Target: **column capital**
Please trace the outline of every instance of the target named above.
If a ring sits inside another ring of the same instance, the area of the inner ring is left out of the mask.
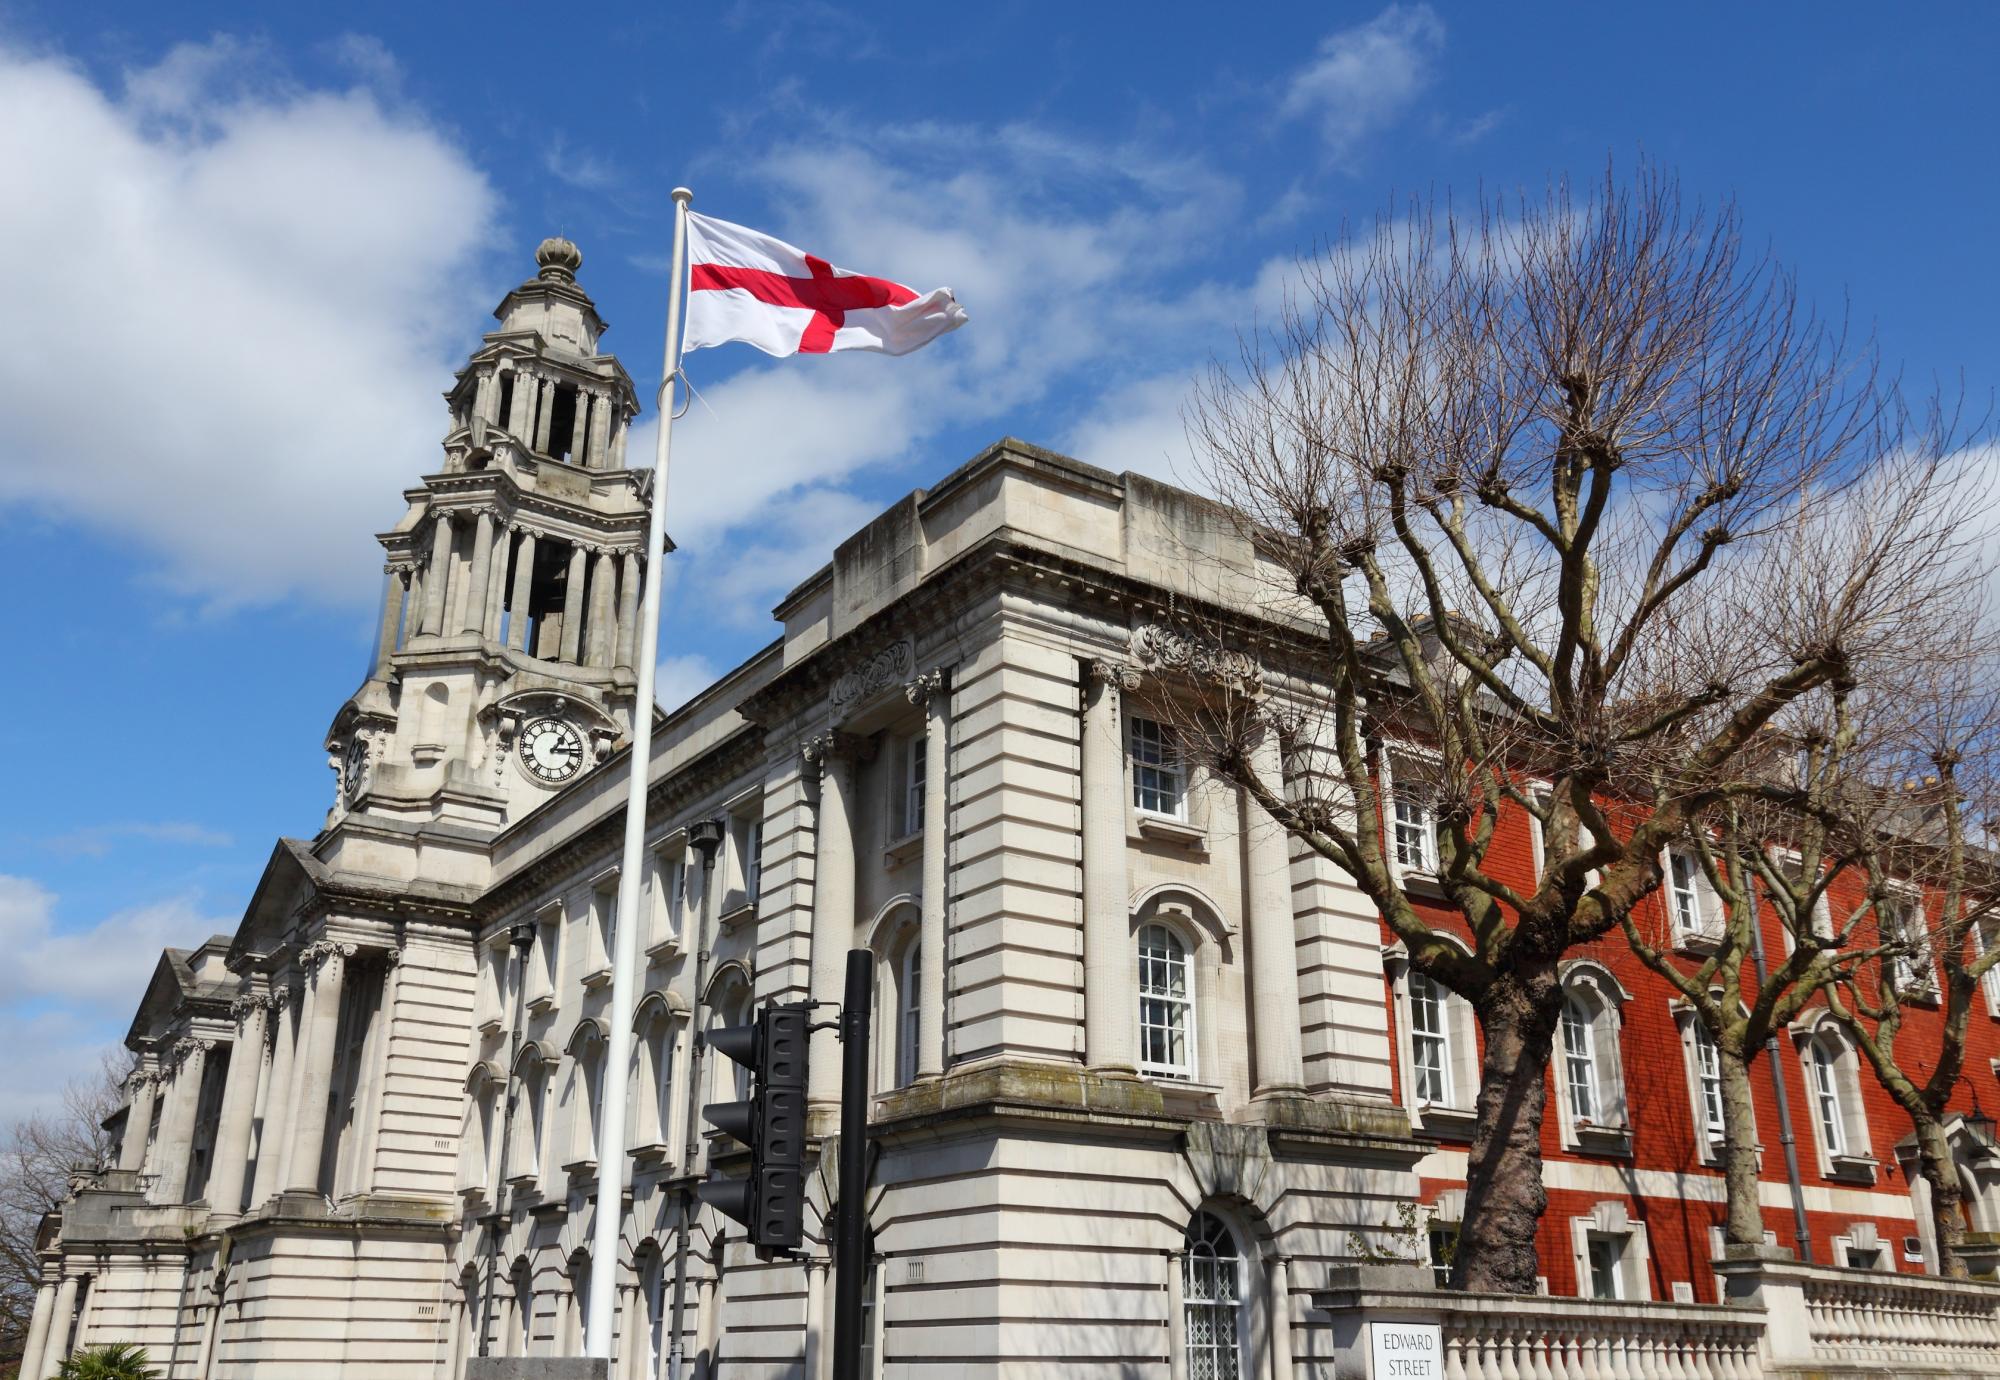
[[[254,1012],[260,1010],[270,1010],[276,1003],[272,996],[258,993],[249,993],[237,996],[231,1003],[231,1015],[239,1026]]]
[[[830,730],[807,738],[801,744],[800,751],[807,773],[814,775],[820,775],[831,761],[858,763],[870,760],[873,754],[873,742],[862,735],[836,730]]]
[[[939,666],[920,674],[907,682],[904,688],[906,697],[911,704],[920,707],[927,707],[932,697],[941,693],[949,683],[949,673],[946,667]]]
[[[306,946],[299,953],[300,964],[311,975],[316,975],[321,968],[337,962],[344,962],[354,957],[359,948],[354,942],[323,939]]]
[[[1086,683],[1094,687],[1105,687],[1136,691],[1144,681],[1140,670],[1128,665],[1097,656],[1084,662],[1083,669]]]

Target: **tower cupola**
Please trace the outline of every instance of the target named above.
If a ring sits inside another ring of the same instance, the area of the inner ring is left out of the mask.
[[[388,571],[373,673],[337,715],[326,742],[337,785],[330,827],[356,813],[500,827],[595,765],[629,733],[635,708],[637,631],[647,518],[643,476],[625,468],[626,435],[639,409],[632,382],[616,357],[599,349],[606,324],[576,279],[584,257],[572,241],[553,235],[535,250],[536,274],[508,292],[494,312],[498,321],[444,395],[449,413],[441,466],[405,492],[407,511],[393,530],[380,534]]]

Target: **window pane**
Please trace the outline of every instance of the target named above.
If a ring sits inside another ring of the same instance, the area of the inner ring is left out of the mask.
[[[1561,1026],[1568,1093],[1572,1117],[1579,1121],[1596,1121],[1599,1107],[1591,1018],[1576,997],[1572,996],[1565,1003]]]
[[[1179,817],[1183,813],[1184,779],[1182,766],[1174,756],[1166,733],[1160,723],[1132,716],[1128,721],[1128,746],[1132,776],[1134,806],[1143,811]]]
[[[1173,1078],[1191,1078],[1193,1073],[1190,1032],[1193,1013],[1186,948],[1178,936],[1164,925],[1147,925],[1140,931],[1138,951],[1140,1049],[1141,1072]]]
[[[1239,1256],[1233,1239],[1221,1221],[1210,1214],[1200,1212],[1189,1225],[1183,1262],[1184,1338],[1190,1376],[1237,1380],[1241,1373],[1238,1339],[1241,1302],[1237,1290]]]
[[[1415,1092],[1419,1102],[1449,1104],[1451,1099],[1450,1042],[1447,1023],[1448,1015],[1445,990],[1423,974],[1412,974],[1410,981],[1411,1026]]]

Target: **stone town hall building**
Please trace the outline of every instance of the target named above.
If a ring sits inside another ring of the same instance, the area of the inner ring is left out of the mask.
[[[688,1375],[822,1379],[829,1368],[828,1171],[812,1179],[804,1259],[763,1261],[685,1190],[732,1150],[705,1133],[691,1105],[732,1095],[689,1033],[773,999],[837,998],[847,948],[878,955],[868,1368],[881,1376],[1288,1376],[1321,1373],[1328,1337],[1307,1303],[1330,1263],[1394,1241],[1400,1203],[1451,1201],[1451,1070],[1470,1075],[1472,1038],[1434,993],[1413,993],[1372,910],[1335,868],[1301,855],[1235,791],[1176,768],[1126,690],[1176,651],[1160,625],[1173,598],[1220,601],[1255,631],[1260,559],[1213,507],[1171,488],[1005,440],[882,514],[778,606],[776,640],[670,716],[654,740],[633,1067],[602,1068],[647,493],[624,448],[638,404],[564,241],[551,240],[451,387],[442,463],[406,492],[407,513],[382,537],[388,573],[374,670],[335,714],[325,740],[335,799],[316,837],[280,840],[234,934],[163,954],[126,1037],[137,1060],[112,1162],[84,1176],[49,1230],[27,1373],[43,1376],[75,1345],[133,1340],[173,1377],[454,1379],[472,1354],[578,1354],[589,1291],[618,1291],[617,1377],[666,1375],[678,1316]],[[1616,1258],[1626,1288],[1664,1299],[1659,1199],[1631,1198],[1615,1147],[1563,1140],[1550,1153],[1572,1162],[1544,1250],[1558,1292],[1590,1291],[1604,1240],[1655,1251]],[[586,1258],[598,1176],[594,1127],[604,1096],[628,1097],[632,1185],[615,1272]],[[1915,1229],[1907,1190],[1819,1197],[1892,1245]],[[1645,1171],[1716,1220],[1715,1171],[1686,1163]],[[837,1131],[837,1052],[827,1039],[811,1068],[814,1130]],[[1676,1267],[1698,1298],[1714,1298],[1695,1246]]]

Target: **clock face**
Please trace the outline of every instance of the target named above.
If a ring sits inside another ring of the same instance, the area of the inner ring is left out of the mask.
[[[574,726],[560,719],[545,717],[530,721],[523,729],[519,741],[519,754],[524,768],[530,776],[541,782],[553,784],[567,781],[579,771],[584,761],[584,745],[580,734]]]
[[[348,796],[351,801],[360,795],[363,783],[363,775],[368,759],[368,743],[358,734],[350,740],[346,751],[343,776]]]

